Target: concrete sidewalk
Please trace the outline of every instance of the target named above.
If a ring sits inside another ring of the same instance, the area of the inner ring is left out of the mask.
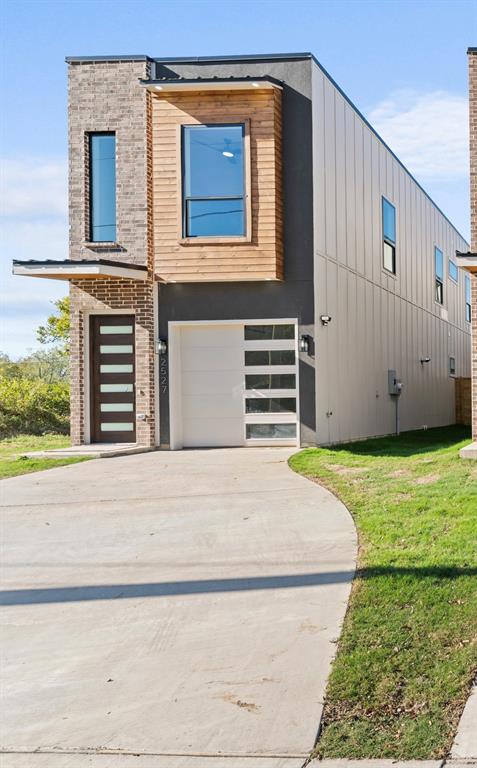
[[[459,725],[455,740],[451,752],[452,758],[462,759],[471,758],[477,762],[477,681],[475,681],[473,688],[465,707]]]
[[[346,508],[325,490],[290,471],[287,465],[289,448],[159,452],[89,462],[2,481],[4,534],[3,629],[4,668],[2,768],[90,766],[221,768],[300,768],[313,746],[321,714],[325,686],[348,599],[356,555],[355,529]]]

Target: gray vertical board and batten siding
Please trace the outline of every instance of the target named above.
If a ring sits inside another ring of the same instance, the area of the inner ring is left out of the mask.
[[[401,430],[454,423],[454,382],[448,371],[449,356],[456,357],[456,376],[470,376],[470,329],[465,320],[464,276],[460,270],[458,286],[448,276],[448,259],[458,250],[467,251],[467,244],[322,70],[313,62],[312,77],[314,236],[314,257],[316,361],[317,442],[323,444],[392,433],[395,427],[395,404],[388,394],[387,369],[396,369],[405,384],[400,400]],[[396,276],[389,275],[382,267],[381,199],[383,195],[395,206],[397,231]],[[441,317],[441,307],[434,301],[434,245],[444,252],[445,274],[444,309],[448,310],[448,321]],[[333,319],[329,326],[321,326],[319,314],[330,314]],[[432,362],[422,365],[419,359],[429,355]]]
[[[156,77],[203,77],[252,76],[268,75],[284,82],[282,108],[285,280],[281,282],[244,282],[163,284],[159,288],[159,333],[161,338],[167,338],[169,321],[188,321],[298,318],[300,333],[314,334],[313,248],[313,190],[312,167],[311,58],[292,61],[235,61],[208,63],[157,62]],[[316,440],[316,407],[314,361],[312,355],[300,354],[300,435],[302,444],[314,444]],[[161,444],[169,444],[169,393],[160,391]]]

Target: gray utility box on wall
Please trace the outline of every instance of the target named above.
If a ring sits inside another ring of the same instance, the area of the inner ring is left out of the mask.
[[[395,370],[388,369],[388,390],[389,394],[395,396],[400,396],[403,386],[402,382],[397,378],[397,374]]]

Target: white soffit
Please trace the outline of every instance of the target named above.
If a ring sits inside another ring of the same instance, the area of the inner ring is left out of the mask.
[[[466,253],[462,254],[458,253],[456,255],[457,261],[457,265],[461,268],[467,271],[477,273],[477,254],[470,253]]]
[[[141,83],[150,91],[157,94],[169,92],[199,92],[212,91],[255,90],[265,90],[282,89],[280,85],[265,80],[217,81],[173,81],[166,81],[146,83]]]
[[[109,277],[114,278],[119,277],[143,281],[147,280],[147,269],[137,269],[123,265],[106,264],[99,262],[95,263],[78,261],[77,263],[69,262],[48,263],[36,262],[14,263],[12,271],[14,275],[36,277],[61,280],[105,278]]]

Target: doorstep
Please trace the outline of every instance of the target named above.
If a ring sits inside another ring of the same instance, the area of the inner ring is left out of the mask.
[[[459,454],[461,458],[468,459],[472,459],[477,460],[477,441],[475,441],[470,444],[459,450]]]
[[[80,457],[103,458],[148,452],[156,449],[135,443],[94,443],[77,446],[73,446],[55,449],[24,453],[22,456],[30,458],[71,458]]]

